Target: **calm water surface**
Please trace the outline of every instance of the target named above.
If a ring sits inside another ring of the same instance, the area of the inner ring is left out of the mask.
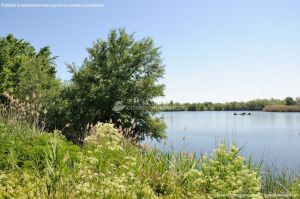
[[[167,151],[171,149],[171,144],[176,151],[183,150],[189,152],[203,153],[210,154],[218,143],[225,140],[231,143],[236,143],[239,147],[244,146],[242,154],[247,157],[251,156],[255,161],[264,160],[265,164],[280,168],[287,167],[290,169],[295,169],[300,167],[300,113],[279,113],[257,112],[251,112],[251,115],[239,116],[241,115],[234,116],[232,112],[217,112],[211,111],[207,112],[203,112],[165,112],[159,113],[159,117],[162,117],[166,124],[168,137],[167,144],[159,143],[152,143],[160,148]]]

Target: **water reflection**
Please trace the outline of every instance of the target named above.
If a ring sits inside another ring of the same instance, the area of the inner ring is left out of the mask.
[[[168,136],[167,145],[163,146],[163,142],[159,143],[152,143],[165,150],[170,150],[172,144],[174,149],[178,151],[183,150],[190,152],[203,153],[211,153],[218,142],[226,140],[227,142],[236,143],[240,146],[245,146],[242,152],[244,156],[251,156],[258,161],[263,159],[266,164],[281,167],[287,167],[294,169],[300,165],[299,152],[300,154],[300,113],[279,113],[257,112],[250,112],[252,115],[234,115],[234,112],[211,112],[163,112],[158,115],[163,118],[167,125],[167,132]]]

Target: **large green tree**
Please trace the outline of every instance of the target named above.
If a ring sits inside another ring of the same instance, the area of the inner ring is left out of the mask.
[[[20,40],[17,39],[12,35],[11,34],[6,37],[0,37],[0,93],[3,93],[5,91],[13,92],[17,86],[19,82],[18,74],[20,69],[24,63],[28,61],[31,57],[35,56],[35,51],[33,47],[27,42]]]
[[[103,122],[110,121],[124,128],[131,128],[132,135],[127,135],[142,140],[147,135],[153,138],[160,138],[165,137],[164,131],[166,127],[161,120],[154,117],[155,109],[154,97],[163,96],[164,86],[157,81],[164,76],[164,67],[160,53],[159,48],[155,47],[153,40],[149,38],[145,38],[141,40],[135,40],[134,35],[126,33],[124,29],[118,30],[112,30],[109,34],[107,40],[99,40],[93,44],[92,48],[88,48],[89,57],[85,60],[82,67],[77,71],[74,67],[70,67],[73,74],[71,82],[66,88],[63,95],[68,99],[69,115],[70,122],[75,130],[80,131],[89,123]]]
[[[34,93],[43,95],[45,93],[53,92],[53,87],[57,88],[59,82],[55,76],[56,72],[55,67],[55,57],[51,57],[51,53],[49,47],[45,47],[36,52],[33,46],[29,43],[23,40],[17,39],[11,34],[6,37],[0,37],[0,93],[7,92],[12,94],[21,99],[23,99],[28,95]]]
[[[0,94],[8,92],[22,101],[29,97],[31,103],[38,104],[38,106],[48,110],[48,121],[47,126],[53,128],[54,128],[54,122],[57,117],[55,116],[57,107],[57,103],[55,103],[59,98],[61,87],[61,82],[55,77],[56,72],[55,57],[51,56],[51,52],[48,46],[36,51],[35,49],[30,43],[16,38],[11,34],[6,37],[0,37]]]

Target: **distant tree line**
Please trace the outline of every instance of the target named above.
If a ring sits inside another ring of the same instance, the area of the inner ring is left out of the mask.
[[[292,97],[287,97],[283,100],[277,99],[259,99],[253,100],[246,102],[239,102],[217,103],[208,102],[200,103],[180,103],[171,101],[168,103],[163,103],[157,104],[157,109],[161,111],[260,111],[264,109],[264,107],[272,105],[289,105],[287,106],[294,105],[300,105],[300,98],[293,99]]]

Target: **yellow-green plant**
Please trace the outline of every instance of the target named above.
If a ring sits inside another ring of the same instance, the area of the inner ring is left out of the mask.
[[[117,145],[120,144],[121,140],[122,140],[122,136],[114,126],[113,124],[109,123],[99,123],[92,128],[91,135],[90,134],[87,138],[86,136],[85,140],[84,140],[86,144],[99,144],[105,142],[112,142]]]
[[[215,150],[211,158],[204,156],[202,156],[201,170],[191,170],[190,175],[194,176],[193,186],[197,189],[196,190],[210,198],[263,198],[260,192],[261,188],[261,181],[259,176],[258,171],[248,167],[245,158],[238,155],[239,150],[235,146],[231,146],[228,152],[226,145],[222,144]]]
[[[198,157],[194,154],[170,152],[166,153],[152,147],[137,147],[123,137],[119,130],[114,128],[113,124],[100,123],[95,126],[93,132],[85,140],[85,145],[80,148],[68,142],[58,133],[53,134],[41,133],[22,124],[4,123],[0,123],[0,198],[131,198],[193,198],[197,199],[220,198],[261,198],[267,194],[288,194],[292,197],[297,199],[299,180],[285,181],[286,192],[279,191],[278,186],[267,186],[275,183],[273,178],[269,181],[261,180],[259,171],[239,155],[239,151],[235,146],[227,147],[221,144],[211,156],[204,156]],[[261,182],[268,183],[268,185],[262,184]]]

